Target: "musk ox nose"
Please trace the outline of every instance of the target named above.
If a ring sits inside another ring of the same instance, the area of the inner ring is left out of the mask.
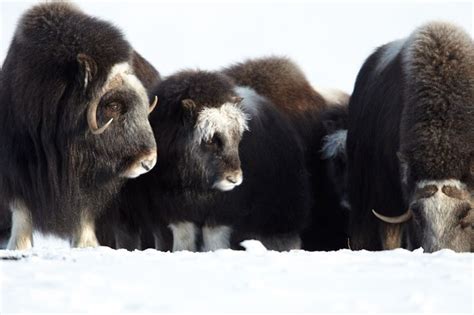
[[[122,177],[129,178],[135,178],[150,171],[155,165],[157,160],[157,154],[156,150],[153,150],[148,153],[138,158],[128,168],[122,175]]]
[[[143,158],[140,163],[142,168],[147,172],[151,170],[155,165],[156,164],[157,156],[156,150],[153,150],[151,153],[144,157]]]
[[[148,160],[144,160],[141,162],[141,166],[148,172],[149,171],[153,168],[156,163],[156,159],[150,159]]]
[[[229,182],[236,185],[236,186],[241,184],[243,176],[242,177],[242,172],[239,168],[239,170],[226,174],[225,179]]]
[[[219,180],[214,183],[213,188],[222,191],[230,191],[243,182],[243,179],[242,170],[240,169],[235,171],[230,172],[226,172]]]

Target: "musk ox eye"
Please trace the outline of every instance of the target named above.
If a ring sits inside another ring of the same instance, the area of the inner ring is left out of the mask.
[[[206,146],[213,147],[217,147],[221,145],[222,143],[220,137],[217,135],[215,135],[209,139],[204,141],[204,143]]]
[[[464,219],[468,216],[469,212],[472,211],[471,207],[468,205],[462,205],[457,211],[457,217],[459,221],[463,220]]]
[[[121,113],[122,115],[123,108],[122,104],[118,102],[111,102],[106,104],[104,110],[105,110],[105,114],[107,117],[108,118],[117,118]]]

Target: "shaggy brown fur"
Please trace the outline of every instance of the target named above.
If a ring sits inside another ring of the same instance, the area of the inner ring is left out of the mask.
[[[413,180],[426,179],[442,179],[447,178],[466,179],[468,175],[472,156],[474,152],[474,43],[468,34],[451,25],[443,23],[432,23],[419,29],[407,41],[408,48],[404,56],[405,60],[406,82],[405,94],[407,103],[402,114],[401,131],[401,151],[412,164],[411,169]]]
[[[292,115],[297,113],[316,110],[318,111],[325,107],[326,103],[323,97],[313,89],[302,70],[290,59],[281,57],[270,57],[248,60],[228,67],[223,72],[233,78],[239,86],[250,86],[259,94],[267,97],[279,108]]]

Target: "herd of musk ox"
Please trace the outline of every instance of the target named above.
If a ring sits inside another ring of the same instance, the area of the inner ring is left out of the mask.
[[[88,15],[69,3],[44,3],[29,9],[20,20],[0,72],[0,235],[3,246],[9,249],[27,249],[33,247],[33,230],[69,239],[72,247],[109,246],[113,248],[206,251],[225,248],[240,249],[242,240],[257,239],[268,249],[280,251],[295,249],[309,250],[422,248],[429,252],[445,248],[470,252],[474,247],[474,42],[467,32],[449,23],[433,22],[420,27],[406,38],[379,47],[367,59],[358,74],[352,95],[321,93],[311,85],[300,68],[287,57],[270,57],[248,60],[225,67],[218,71],[184,70],[163,78],[151,64],[130,46],[120,30],[108,22]]]

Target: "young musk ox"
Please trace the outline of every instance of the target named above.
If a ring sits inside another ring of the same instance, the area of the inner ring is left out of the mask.
[[[303,234],[303,248],[309,250],[335,250],[347,247],[347,209],[341,205],[341,196],[336,192],[343,191],[344,187],[337,187],[343,183],[335,181],[331,178],[333,171],[343,174],[345,170],[341,169],[340,156],[344,160],[344,154],[339,151],[334,155],[322,152],[323,146],[329,134],[343,128],[347,117],[344,106],[347,106],[348,96],[343,92],[321,94],[313,88],[300,68],[288,58],[278,57],[270,57],[249,60],[231,66],[223,70],[225,74],[231,77],[238,85],[250,87],[260,94],[268,98],[293,124],[303,142],[307,166],[311,176],[312,192],[314,202],[311,214],[310,224]],[[334,144],[327,147],[333,148]]]
[[[138,77],[146,73],[139,65],[141,59],[132,49],[119,30],[108,23],[87,15],[72,5],[59,2],[38,5],[27,11],[20,20],[2,69],[0,105],[0,195],[4,203],[8,205],[12,213],[12,230],[8,249],[25,249],[32,246],[32,229],[65,237],[71,237],[73,247],[96,246],[95,219],[102,209],[116,194],[125,179],[139,176],[153,168],[156,160],[156,145],[147,116],[152,109],[144,86]]]
[[[241,241],[250,238],[259,239],[268,249],[285,250],[300,248],[300,233],[306,221],[310,205],[309,185],[301,143],[292,125],[268,100],[249,88],[235,86],[228,77],[220,73],[201,71],[183,71],[171,76],[161,83],[155,93],[159,99],[159,105],[150,118],[160,152],[156,168],[147,174],[127,183],[122,192],[122,211],[130,213],[142,220],[154,223],[156,228],[169,226],[172,232],[172,250],[213,250],[221,248],[238,248]]]
[[[347,140],[349,197],[351,206],[351,248],[377,250],[401,247],[412,249],[421,246],[429,252],[447,248],[457,251],[473,251],[474,195],[474,44],[471,36],[458,27],[446,23],[434,22],[418,28],[406,39],[392,42],[377,49],[365,62],[358,75],[349,107],[349,124]]]

